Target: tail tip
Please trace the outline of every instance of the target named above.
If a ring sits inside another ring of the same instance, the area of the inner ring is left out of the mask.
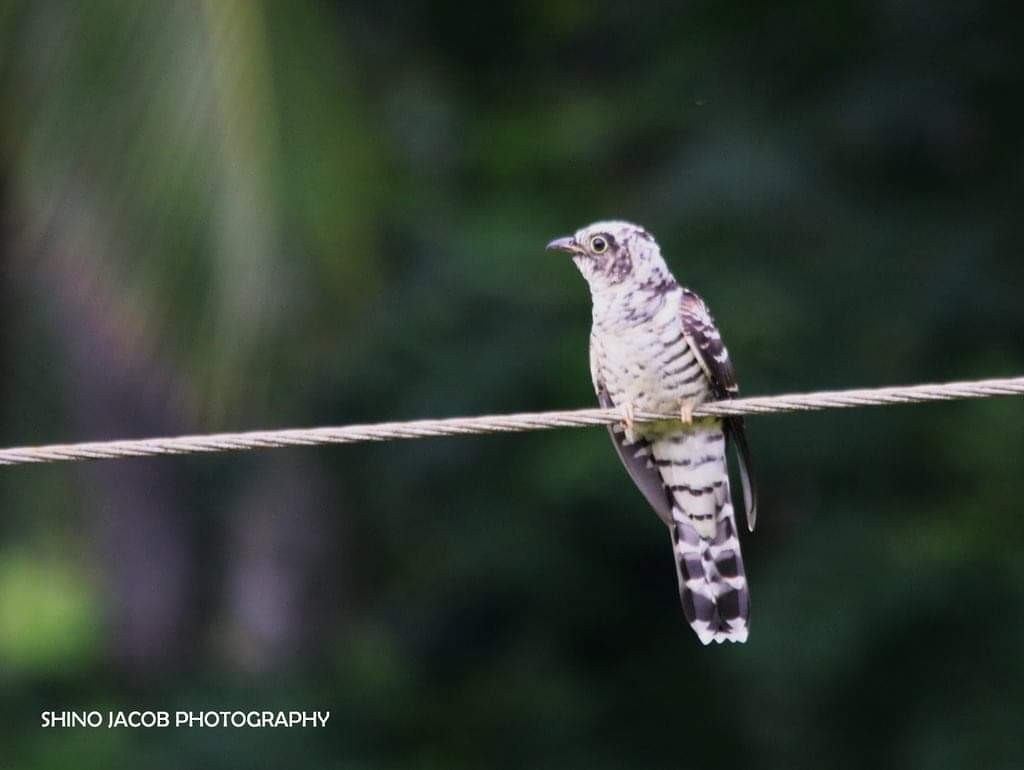
[[[713,642],[720,644],[725,642],[736,643],[745,643],[748,638],[749,630],[747,624],[739,624],[735,627],[725,624],[725,628],[713,628],[708,625],[703,625],[703,627],[693,626],[701,643],[706,646],[710,645]]]

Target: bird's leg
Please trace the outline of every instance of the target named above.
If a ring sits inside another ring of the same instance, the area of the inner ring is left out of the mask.
[[[637,436],[634,432],[635,420],[635,412],[633,404],[628,402],[623,404],[621,408],[623,429],[624,429],[624,439],[626,444],[631,444],[635,442]]]
[[[620,409],[622,416],[622,423],[627,432],[632,432],[635,424],[635,411],[633,405],[627,402],[622,405]]]
[[[693,421],[693,413],[696,405],[690,401],[685,401],[681,407],[680,412],[680,419],[687,426],[692,425]]]

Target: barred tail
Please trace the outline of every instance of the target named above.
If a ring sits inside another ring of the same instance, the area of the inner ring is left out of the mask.
[[[749,621],[749,596],[742,559],[735,533],[735,523],[731,503],[723,507],[723,517],[719,522],[720,534],[713,539],[701,538],[690,524],[680,521],[673,526],[672,533],[681,601],[685,616],[702,643],[730,641],[743,642],[747,641]]]
[[[673,502],[671,529],[680,593],[684,614],[702,642],[747,641],[749,619],[749,596],[730,492],[722,426],[720,420],[703,420],[680,433],[659,439],[652,444],[652,453]]]

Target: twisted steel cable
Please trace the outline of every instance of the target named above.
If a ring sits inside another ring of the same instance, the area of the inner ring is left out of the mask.
[[[275,447],[306,446],[477,434],[503,433],[550,429],[608,425],[622,420],[623,414],[615,409],[591,409],[393,422],[358,425],[137,439],[0,449],[0,465],[7,465],[251,450]],[[1024,377],[974,381],[754,397],[706,403],[694,410],[694,417],[779,413],[936,401],[971,399],[1024,394]],[[638,412],[633,417],[638,422],[673,419],[679,416]]]

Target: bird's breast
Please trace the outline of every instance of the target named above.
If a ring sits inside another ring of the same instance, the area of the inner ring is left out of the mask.
[[[684,337],[681,323],[667,323],[660,325],[653,322],[626,329],[621,329],[611,332],[595,330],[596,341],[600,350],[597,363],[599,380],[604,383],[614,403],[631,405],[637,410],[676,414],[686,401],[700,402],[707,395],[707,384],[702,372]]]

